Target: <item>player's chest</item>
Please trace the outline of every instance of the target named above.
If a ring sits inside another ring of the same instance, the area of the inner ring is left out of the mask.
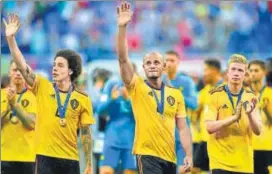
[[[178,102],[176,98],[173,93],[172,93],[166,88],[164,91],[160,90],[155,90],[147,87],[145,91],[146,95],[145,99],[146,98],[148,105],[148,106],[151,110],[155,112],[159,115],[163,115],[166,117],[174,117],[177,111],[178,106]]]
[[[44,106],[42,106],[45,110],[46,112],[46,108],[43,107],[49,107],[48,110],[49,111],[53,114],[53,111],[55,116],[59,116],[59,112],[58,112],[62,107],[64,111],[65,109],[65,116],[77,117],[80,115],[81,109],[81,103],[79,99],[74,94],[74,92],[71,93],[69,97],[68,93],[58,93],[53,90],[51,91],[50,91],[46,94],[45,95],[43,99],[47,100],[46,101]],[[58,100],[59,97],[59,102]]]

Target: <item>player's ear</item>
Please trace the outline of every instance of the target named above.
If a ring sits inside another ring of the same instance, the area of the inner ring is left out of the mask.
[[[167,63],[163,62],[163,71],[166,71],[166,64]]]
[[[73,73],[73,72],[70,68],[69,70],[69,75],[72,75]]]

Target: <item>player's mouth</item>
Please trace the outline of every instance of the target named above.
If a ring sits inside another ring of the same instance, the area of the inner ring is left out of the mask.
[[[55,73],[52,74],[53,77],[57,77],[59,75]]]
[[[239,81],[241,79],[237,78],[231,78],[235,81]]]

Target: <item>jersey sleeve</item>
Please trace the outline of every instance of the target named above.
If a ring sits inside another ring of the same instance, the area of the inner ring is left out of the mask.
[[[215,121],[217,118],[217,97],[214,95],[208,94],[207,97],[208,98],[210,99],[205,101],[208,103],[204,106],[204,117],[206,121]]]
[[[82,104],[83,109],[82,107],[82,112],[80,118],[80,125],[84,125],[95,124],[95,118],[94,118],[92,105],[90,97],[86,97],[86,101]]]
[[[178,95],[177,102],[178,100],[177,106],[177,110],[176,117],[179,118],[186,118],[186,114],[185,103],[183,95],[179,92],[177,93]]]
[[[128,85],[126,85],[126,87],[130,96],[135,94],[135,93],[137,86],[142,82],[140,81],[144,81],[137,75],[135,74],[134,73],[133,78],[130,84]]]
[[[51,82],[42,76],[41,75],[37,75],[35,79],[35,81],[33,85],[34,86],[28,86],[28,90],[29,89],[34,93],[32,94],[36,95],[42,91],[40,90],[46,89],[44,90],[48,89],[48,86],[51,85]]]

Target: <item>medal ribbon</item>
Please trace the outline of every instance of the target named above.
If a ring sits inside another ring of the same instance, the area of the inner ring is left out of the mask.
[[[61,105],[61,101],[59,91],[56,85],[57,84],[54,84],[54,88],[56,93],[58,106],[58,112],[61,119],[65,118],[65,114],[68,106],[69,101],[72,91],[72,84],[69,88],[68,94],[67,95],[63,106]]]

